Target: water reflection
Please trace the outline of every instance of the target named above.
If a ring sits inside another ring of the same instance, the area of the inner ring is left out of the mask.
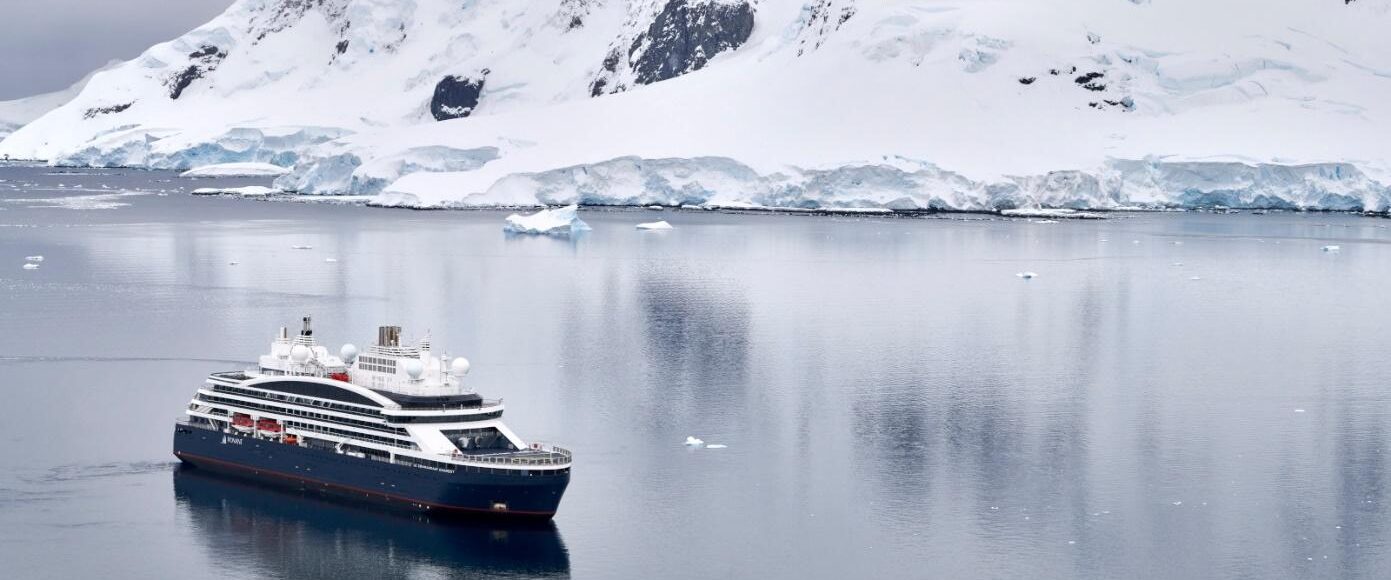
[[[569,578],[570,564],[566,547],[553,523],[519,526],[515,524],[454,522],[291,491],[261,487],[253,483],[192,468],[175,469],[173,486],[181,516],[211,556],[208,561],[241,575],[256,569],[261,576],[289,578],[328,577],[358,577],[369,571],[373,578]]]

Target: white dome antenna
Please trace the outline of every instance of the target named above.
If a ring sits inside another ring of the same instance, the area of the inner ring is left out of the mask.
[[[353,364],[359,353],[357,347],[350,343],[343,345],[340,350],[340,357],[345,363],[350,365]]]
[[[302,364],[308,361],[312,354],[312,351],[306,346],[298,344],[292,347],[290,353],[290,357],[293,362]]]
[[[467,358],[461,357],[455,357],[450,364],[450,373],[457,378],[461,378],[469,372],[471,365]]]
[[[410,358],[412,359],[404,359],[402,362],[404,369],[411,380],[419,380],[424,371],[424,364],[418,359]]]

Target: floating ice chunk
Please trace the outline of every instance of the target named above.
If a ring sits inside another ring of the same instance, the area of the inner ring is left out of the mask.
[[[1172,263],[1172,266],[1179,267],[1183,266],[1183,262],[1176,262]]]
[[[1020,272],[1015,275],[1022,279],[1031,279],[1037,277],[1038,275],[1037,273],[1029,271],[1024,272]]]
[[[1039,224],[1055,224],[1060,223],[1059,221],[1050,219],[1045,219],[1041,220],[1036,220],[1032,223]]]
[[[727,445],[723,444],[711,444],[704,446],[708,449],[722,449],[727,448]]]
[[[513,214],[507,217],[504,231],[509,233],[566,236],[591,229],[588,225],[577,217],[578,206],[573,204],[568,206],[552,209],[545,209],[530,215]]]
[[[33,256],[28,256],[24,259],[29,262],[44,262],[44,256],[40,255],[35,255]]]
[[[228,265],[229,264],[231,266],[235,266],[239,264],[239,262],[237,261],[229,261]]]
[[[640,230],[670,230],[675,228],[667,222],[663,220],[662,221],[643,223],[637,224],[636,228]]]
[[[309,250],[313,249],[313,246],[307,245],[293,245],[290,249],[299,250]]]
[[[1326,245],[1322,246],[1321,250],[1325,252],[1337,252],[1341,249],[1339,245]]]
[[[337,258],[329,257],[324,260],[327,263],[334,263],[338,262]]]
[[[35,270],[39,268],[39,265],[35,263],[26,263],[21,267],[26,270]]]
[[[665,209],[662,205],[650,205],[646,206],[646,209],[656,211],[662,211]]]
[[[1202,279],[1202,278],[1198,276],[1197,276],[1190,277],[1190,280],[1193,281],[1198,281]]]
[[[1306,412],[1305,409],[1299,408],[1294,409],[1295,414],[1296,413],[1304,413]]]
[[[1183,502],[1181,501],[1174,501],[1173,500],[1172,505],[1177,506],[1181,506]]]
[[[282,193],[279,189],[263,186],[246,186],[244,187],[232,187],[218,188],[214,187],[204,188],[198,188],[192,191],[192,195],[238,195],[244,197],[265,197],[274,194]]]
[[[290,169],[267,163],[245,162],[243,163],[224,163],[201,166],[182,173],[181,177],[277,177],[288,173]]]
[[[704,445],[704,441],[700,439],[693,436],[688,436],[686,439],[684,445],[694,447],[699,447]]]

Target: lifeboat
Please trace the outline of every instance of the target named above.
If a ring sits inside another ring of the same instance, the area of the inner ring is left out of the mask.
[[[296,435],[292,434],[287,434],[284,436],[283,443],[291,445],[298,445],[298,439]]]
[[[263,418],[256,422],[256,429],[261,433],[267,435],[275,435],[279,434],[283,431],[283,427],[279,423],[272,419]]]
[[[329,374],[329,378],[335,380],[343,382],[352,382],[349,375],[345,370],[340,372],[333,372]]]
[[[244,432],[248,432],[252,430],[253,424],[251,417],[248,415],[240,413],[235,413],[232,418],[232,428]]]

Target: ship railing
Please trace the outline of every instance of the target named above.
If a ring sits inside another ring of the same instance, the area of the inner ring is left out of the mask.
[[[217,426],[205,421],[200,421],[196,422],[191,420],[186,416],[182,416],[176,419],[176,425],[184,427],[195,428],[213,431],[217,431],[221,430]]]
[[[457,452],[446,456],[456,461],[521,467],[532,466],[566,465],[571,463],[573,455],[571,451],[562,447],[537,443],[526,449],[498,453],[484,454],[472,454]]]

